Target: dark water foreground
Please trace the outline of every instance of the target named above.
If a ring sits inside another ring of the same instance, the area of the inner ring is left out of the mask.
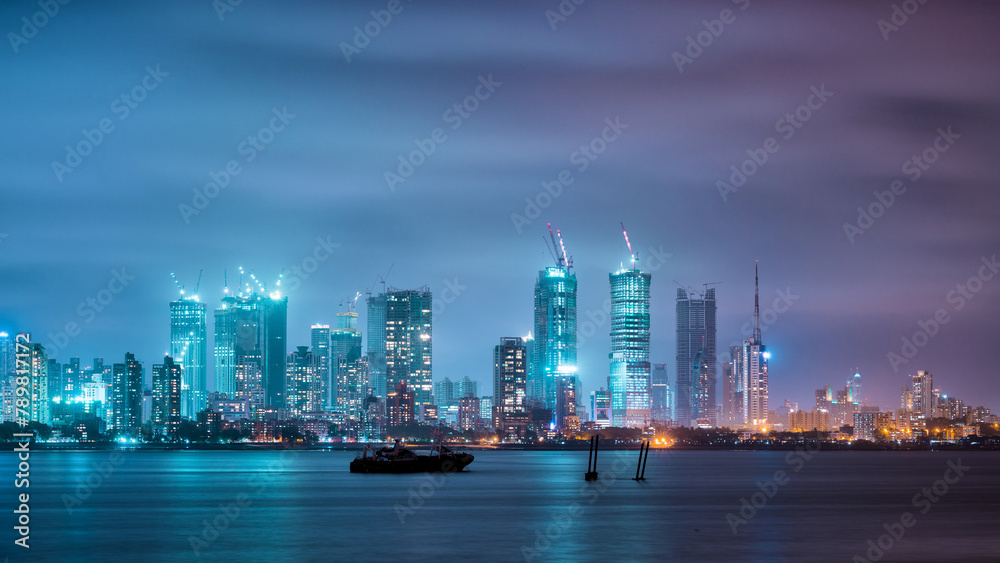
[[[751,452],[655,451],[650,452],[645,482],[633,482],[637,452],[601,452],[601,482],[584,483],[587,452],[479,451],[468,472],[443,476],[349,474],[350,452],[210,451],[32,452],[29,488],[15,489],[16,453],[0,456],[0,505],[6,515],[0,555],[15,561],[680,561],[881,561],[1000,562],[1000,452],[819,452],[811,455],[772,451]],[[15,546],[18,493],[30,493],[30,550]]]

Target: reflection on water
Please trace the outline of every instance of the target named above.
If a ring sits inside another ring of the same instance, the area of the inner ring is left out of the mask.
[[[350,474],[347,469],[354,452],[330,451],[279,452],[213,451],[122,452],[119,463],[109,463],[110,452],[32,452],[30,558],[8,540],[2,550],[11,560],[94,561],[380,561],[384,560],[471,561],[851,561],[909,511],[917,520],[887,551],[881,561],[999,561],[1000,538],[995,530],[1000,502],[1000,454],[992,452],[819,452],[809,457],[789,458],[788,452],[651,451],[644,483],[633,481],[637,452],[601,451],[599,482],[584,483],[587,452],[475,452],[476,459],[467,472],[442,476]],[[945,476],[948,460],[972,467],[922,514],[913,497]],[[11,506],[18,492],[6,478],[0,496]],[[15,456],[7,454],[2,464],[12,476]]]

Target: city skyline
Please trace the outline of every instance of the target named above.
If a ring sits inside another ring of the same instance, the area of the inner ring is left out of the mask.
[[[924,368],[947,380],[952,394],[1000,404],[995,378],[1000,290],[990,265],[1000,243],[991,210],[996,209],[995,75],[988,71],[1000,47],[991,34],[994,11],[926,6],[888,39],[876,23],[892,13],[886,5],[750,5],[700,54],[678,68],[677,56],[719,11],[696,3],[648,6],[641,20],[609,5],[587,4],[553,29],[540,6],[513,2],[466,15],[445,3],[406,11],[349,62],[339,47],[371,19],[367,9],[351,6],[272,9],[244,4],[220,21],[210,9],[179,3],[154,12],[126,3],[106,4],[135,26],[108,26],[97,8],[67,9],[12,56],[8,68],[19,78],[0,87],[18,111],[10,125],[22,134],[3,151],[5,213],[0,224],[0,331],[28,330],[43,344],[75,322],[80,331],[50,356],[115,359],[128,350],[148,366],[170,349],[162,317],[175,292],[169,272],[193,287],[201,268],[203,301],[214,307],[220,300],[224,269],[253,265],[260,277],[274,280],[283,268],[290,300],[288,346],[307,344],[312,323],[331,323],[341,301],[373,286],[380,274],[396,287],[430,286],[436,301],[434,378],[487,380],[491,369],[484,353],[502,335],[528,333],[533,273],[553,263],[541,240],[547,221],[559,226],[575,258],[581,343],[577,367],[585,392],[605,386],[609,326],[597,324],[607,297],[605,276],[622,262],[618,221],[627,223],[641,263],[652,272],[650,360],[674,366],[673,279],[688,288],[717,280],[719,350],[745,338],[752,288],[744,272],[758,258],[767,271],[761,289],[762,334],[771,352],[771,400],[803,400],[856,365],[866,374],[865,396],[890,405],[909,375]],[[436,127],[448,136],[401,184],[385,181]],[[107,117],[115,127],[72,171],[57,176],[53,169]],[[781,145],[735,192],[718,189],[771,136]],[[268,142],[249,163],[239,147],[266,127]],[[21,10],[4,10],[6,29],[20,29]],[[290,67],[302,70],[274,83],[258,78]],[[118,100],[137,87],[144,99],[133,108]],[[50,88],[57,76],[73,76],[74,88]],[[215,178],[227,185],[210,198],[204,188]],[[471,330],[484,315],[496,321],[489,330]],[[796,21],[792,35],[768,32]],[[471,96],[475,111],[452,110]],[[511,31],[523,38],[516,46],[504,40]],[[243,47],[250,40],[262,42],[252,54]],[[259,36],[259,26],[285,31]],[[96,29],[108,42],[89,41]],[[241,172],[225,172],[231,158]]]

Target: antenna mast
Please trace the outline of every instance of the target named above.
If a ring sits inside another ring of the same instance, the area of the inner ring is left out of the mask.
[[[755,261],[755,294],[754,317],[754,323],[753,336],[756,344],[761,344],[761,334],[759,318],[759,282],[757,261]]]

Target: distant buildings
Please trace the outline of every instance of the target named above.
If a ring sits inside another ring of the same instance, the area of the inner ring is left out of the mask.
[[[501,439],[519,440],[524,438],[528,424],[528,415],[526,399],[527,369],[526,361],[527,351],[523,340],[519,337],[504,337],[494,349],[494,373],[493,377],[494,389],[493,425]]]
[[[151,421],[154,434],[165,435],[171,438],[175,436],[182,418],[180,413],[181,405],[182,368],[171,356],[165,356],[162,364],[154,364],[152,372],[152,404]]]
[[[393,391],[389,392],[385,401],[386,413],[386,421],[389,426],[397,426],[413,424],[414,420],[416,401],[416,394],[408,390],[408,386],[405,380],[400,380],[394,386]]]
[[[672,395],[666,365],[665,363],[652,364],[650,383],[651,418],[654,423],[663,424],[673,420],[672,407]]]
[[[466,375],[461,381],[452,381],[447,377],[435,385],[435,391],[434,395],[436,403],[440,406],[444,407],[457,406],[460,399],[471,394],[474,396],[478,395],[477,390],[477,382],[473,381]]]
[[[935,405],[933,390],[933,376],[930,372],[922,370],[911,376],[912,392],[912,410],[918,417],[926,419],[932,418]]]
[[[794,432],[804,432],[816,430],[821,431],[828,431],[831,429],[830,420],[830,412],[819,410],[809,411],[799,410],[789,413],[789,426],[788,430]]]
[[[858,412],[853,414],[853,440],[883,441],[887,440],[891,426],[890,413],[886,412]]]
[[[323,408],[331,408],[334,403],[333,396],[336,391],[335,381],[331,380],[331,356],[330,352],[331,338],[330,324],[313,324],[311,328],[311,353],[318,359],[317,375],[322,382],[322,387],[324,391],[324,395],[321,400]]]
[[[552,411],[554,427],[561,428],[564,424],[564,417],[576,414],[575,401],[577,388],[577,281],[566,258],[560,257],[557,266],[539,270],[534,292],[534,325],[533,338],[524,341],[525,353],[533,357],[533,366],[529,369],[532,380],[530,386],[534,393],[542,391],[544,407]],[[527,347],[529,343],[534,345],[529,354]]]
[[[458,426],[463,430],[479,430],[481,427],[480,408],[480,399],[473,393],[469,393],[459,399],[458,404]]]
[[[362,334],[357,327],[358,315],[355,311],[337,312],[336,319],[336,328],[330,332],[330,369],[333,385],[330,392],[332,410],[344,414],[353,419],[358,419],[363,408],[363,401],[369,394],[369,375],[367,359],[362,352]],[[384,386],[384,371],[382,382]]]
[[[16,360],[14,338],[6,332],[0,331],[0,379],[5,379],[9,376],[15,373]]]
[[[601,387],[600,389],[591,392],[591,421],[599,428],[611,427],[611,400],[609,391]]]
[[[611,294],[611,323],[610,384],[612,425],[618,427],[640,428],[651,423],[649,340],[650,321],[649,306],[651,274],[636,269],[633,261],[633,269],[623,268],[609,275]]]
[[[181,415],[186,418],[193,418],[196,413],[204,409],[207,401],[207,346],[206,305],[198,300],[198,296],[194,295],[170,302],[170,354],[182,368],[183,374],[181,405]]]
[[[295,418],[302,418],[308,413],[317,413],[322,411],[325,386],[320,372],[321,358],[310,351],[308,346],[298,346],[295,351],[289,354],[286,363],[286,407],[290,415]]]
[[[400,290],[393,288],[368,300],[369,320],[369,366],[375,395],[383,396],[400,382],[406,382],[407,386],[414,394],[417,404],[432,404],[432,295],[429,288],[423,287],[415,290]]]
[[[678,288],[676,295],[676,344],[677,355],[676,398],[676,421],[683,426],[696,426],[699,420],[715,421],[716,415],[716,300],[714,288],[706,288],[703,294]],[[700,299],[693,296],[700,295]]]
[[[138,435],[142,422],[143,365],[130,353],[126,353],[124,363],[116,363],[112,365],[113,381],[111,402],[113,406],[113,418],[109,426],[122,435]],[[182,407],[183,405],[183,389],[182,391]]]
[[[221,307],[215,311],[215,367],[216,391],[226,393],[231,397],[248,399],[253,410],[265,407],[284,408],[285,397],[287,326],[287,297],[281,297],[276,292],[266,296],[249,289],[247,293],[223,296]]]

